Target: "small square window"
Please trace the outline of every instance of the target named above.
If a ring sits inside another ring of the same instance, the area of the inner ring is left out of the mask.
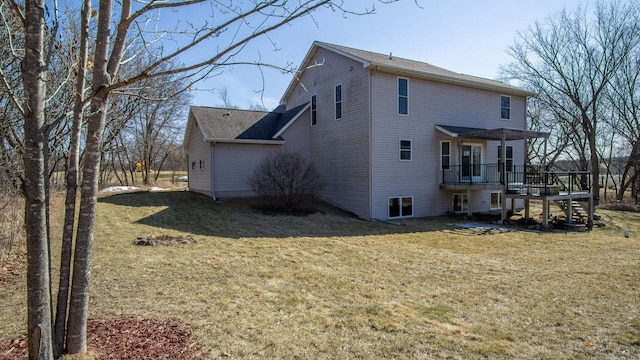
[[[500,109],[501,115],[501,119],[505,119],[506,120],[510,119],[511,102],[511,98],[508,96],[501,96],[500,99],[501,111]]]
[[[400,140],[400,160],[409,161],[412,159],[412,153],[411,155],[412,149],[411,140]]]

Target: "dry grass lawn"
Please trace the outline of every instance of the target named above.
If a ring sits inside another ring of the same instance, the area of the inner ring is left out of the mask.
[[[128,315],[163,319],[174,318],[193,326],[204,358],[248,359],[281,358],[346,359],[350,358],[445,359],[520,359],[640,358],[640,213],[598,211],[608,226],[586,233],[544,233],[493,228],[466,229],[461,221],[447,218],[403,220],[399,225],[361,221],[332,209],[304,217],[263,215],[251,211],[248,200],[232,200],[217,204],[202,196],[182,191],[122,194],[100,198],[92,271],[91,310],[93,317]],[[24,280],[0,283],[0,339],[14,338],[24,332],[26,317]],[[198,241],[190,245],[145,247],[133,245],[137,235],[193,235]],[[629,239],[623,236],[625,228],[631,231]]]

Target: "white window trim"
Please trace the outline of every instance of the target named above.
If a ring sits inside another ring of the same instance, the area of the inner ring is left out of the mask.
[[[452,152],[451,141],[440,141],[439,152],[440,166],[440,170],[450,170],[452,166],[452,161],[451,163],[452,156]],[[449,164],[448,162],[449,168],[447,169],[443,169],[443,165],[442,158],[443,160],[442,145],[444,143],[450,144],[449,145],[449,154],[447,155],[449,159]]]
[[[398,145],[399,147],[399,161],[408,162],[412,161],[413,159],[413,144],[411,139],[399,139]],[[402,152],[407,150],[402,150],[402,142],[404,141],[408,141],[409,143],[409,159],[402,159]]]
[[[512,99],[511,96],[505,95],[500,95],[499,105],[500,111],[500,119],[503,120],[511,120]],[[503,118],[502,115],[502,98],[504,97],[509,98],[509,118]]]
[[[397,115],[402,116],[409,116],[409,79],[404,77],[397,77],[396,84],[396,109]],[[406,96],[402,95],[404,97],[406,97],[407,101],[407,113],[405,114],[401,114],[400,111],[399,100],[401,96],[400,93],[400,89],[399,85],[400,79],[402,79],[406,80],[407,84],[407,94]]]
[[[387,200],[387,206],[388,208],[389,200],[394,199],[400,199],[400,213],[401,215],[396,217],[391,217],[389,212],[389,208],[387,209],[388,211],[388,219],[413,218],[411,217],[414,217],[415,210],[414,212],[415,207],[414,198],[413,196],[389,196]],[[411,199],[412,211],[411,215],[402,215],[402,199],[410,198]]]
[[[315,94],[311,96],[310,101],[310,126],[313,127],[317,126],[317,101],[317,94]],[[313,100],[314,96],[316,101],[315,104],[315,108],[314,110],[313,104]],[[314,114],[315,112],[315,117],[316,121],[315,125],[313,122]]]
[[[342,84],[340,83],[341,84],[336,84],[334,87],[333,98],[334,96],[334,116],[335,120],[339,120],[343,119],[344,115],[344,94]],[[340,90],[341,98],[339,102],[336,98],[336,89],[340,86]],[[338,102],[340,105],[340,117],[337,117],[337,111]]]
[[[490,210],[495,210],[502,209],[503,204],[502,206],[503,201],[502,196],[502,192],[500,191],[496,192],[491,192],[490,195],[489,204],[490,202]],[[493,195],[494,194],[498,194],[498,207],[493,207],[492,204],[491,198]]]
[[[469,200],[466,193],[455,193],[453,194],[452,195],[452,206],[451,208],[453,213],[463,213],[468,212]],[[455,209],[455,197],[457,196],[461,196],[462,198],[462,209],[457,211]],[[466,200],[467,208],[464,207],[465,199],[466,197]]]

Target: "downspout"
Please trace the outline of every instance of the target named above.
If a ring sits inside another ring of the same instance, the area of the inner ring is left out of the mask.
[[[210,145],[210,150],[211,148],[210,155],[211,162],[210,177],[210,184],[211,196],[213,201],[217,201],[215,194],[214,167],[214,149],[215,141],[212,141]]]

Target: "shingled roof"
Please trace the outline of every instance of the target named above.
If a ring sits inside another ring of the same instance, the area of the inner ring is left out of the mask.
[[[536,93],[499,81],[458,73],[423,62],[406,59],[389,54],[382,54],[343,46],[315,41],[302,64],[301,69],[306,69],[318,48],[324,48],[355,60],[361,62],[365,68],[372,68],[378,71],[384,71],[406,76],[411,76],[441,82],[475,88],[501,92],[505,94],[524,96],[532,96]],[[296,82],[294,80],[285,93],[285,97]]]
[[[286,111],[283,105],[270,112],[265,111],[243,110],[226,108],[194,106],[190,107],[190,113],[184,143],[188,144],[190,130],[195,124],[203,134],[205,141],[214,142],[253,141],[278,141],[283,140],[278,136],[309,104],[304,104]]]

